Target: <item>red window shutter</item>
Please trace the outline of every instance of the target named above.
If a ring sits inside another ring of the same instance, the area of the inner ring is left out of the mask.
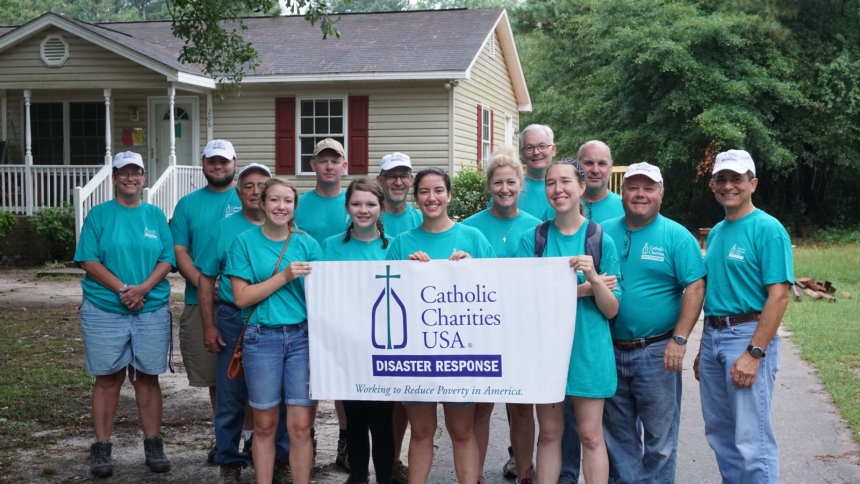
[[[483,151],[482,147],[483,139],[482,135],[483,117],[483,108],[479,103],[477,106],[477,155],[476,160],[480,167],[480,164],[483,158]]]
[[[490,110],[490,151],[491,155],[494,150],[494,111]]]
[[[295,126],[295,98],[276,98],[275,129],[276,146],[275,149],[275,174],[296,175],[296,170],[295,158],[296,156],[295,143],[296,139]]]
[[[369,96],[350,96],[348,103],[348,117],[349,121],[348,134],[348,171],[350,175],[359,174],[369,174],[369,147],[368,143],[369,135]]]

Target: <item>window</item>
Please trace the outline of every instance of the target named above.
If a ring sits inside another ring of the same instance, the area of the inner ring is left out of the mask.
[[[346,150],[345,135],[345,98],[315,99],[300,99],[299,104],[299,145],[300,165],[299,174],[313,174],[310,163],[315,145],[321,140],[327,138],[332,138],[342,143]]]
[[[513,117],[509,114],[505,114],[505,136],[504,140],[505,146],[513,146],[514,139],[513,130]]]
[[[51,102],[49,103],[33,103],[30,108],[33,163],[39,165],[103,165],[106,150],[105,129],[105,104],[98,102]]]
[[[492,132],[491,111],[485,107],[482,107],[481,141],[481,145],[482,161],[484,164],[488,163],[491,155],[492,145]]]

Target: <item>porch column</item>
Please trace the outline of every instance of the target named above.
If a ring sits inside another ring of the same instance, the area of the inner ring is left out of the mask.
[[[33,160],[32,156],[31,119],[30,111],[31,99],[31,90],[24,90],[25,112],[25,156],[24,160],[25,164],[25,179],[24,188],[26,196],[26,215],[33,215],[33,191],[32,168]]]
[[[169,159],[169,166],[175,166],[176,162],[175,143],[176,143],[175,130],[175,115],[174,111],[175,109],[174,105],[175,95],[175,86],[171,84],[168,88],[169,108],[170,137],[169,138],[170,142]]]
[[[109,166],[112,162],[112,155],[111,150],[112,146],[111,137],[111,111],[110,107],[111,103],[111,89],[104,89],[105,107],[106,120],[105,131],[106,150],[105,155],[105,164]]]
[[[207,110],[207,143],[213,140],[213,136],[214,116],[212,104],[212,96],[211,92],[206,94]]]

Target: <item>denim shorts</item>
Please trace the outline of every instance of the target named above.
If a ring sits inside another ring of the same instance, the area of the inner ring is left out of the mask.
[[[264,410],[276,407],[282,400],[286,405],[303,406],[313,406],[317,401],[309,399],[309,347],[307,322],[297,324],[272,327],[256,325],[249,325],[244,333],[243,350],[243,363],[249,398],[249,404],[253,409]]]
[[[149,375],[159,375],[166,371],[168,350],[171,339],[171,317],[167,304],[151,312],[128,314],[121,314],[104,311],[98,308],[89,301],[84,298],[80,311],[82,329],[85,346],[85,370],[92,375],[101,376],[114,374],[131,364],[136,370]]]

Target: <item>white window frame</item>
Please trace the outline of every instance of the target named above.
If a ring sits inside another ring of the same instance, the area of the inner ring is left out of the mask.
[[[342,136],[344,141],[343,144],[345,153],[348,153],[348,136],[349,130],[348,95],[344,93],[334,93],[330,94],[322,93],[319,94],[296,96],[295,119],[295,134],[296,138],[295,147],[295,168],[297,176],[316,176],[313,171],[302,172],[302,164],[301,141],[303,137],[316,137],[316,134],[312,135],[304,136],[301,131],[301,105],[302,101],[333,100],[341,100],[343,104],[343,133],[339,135],[335,134],[334,137]],[[344,174],[347,174],[348,169]]]
[[[505,146],[513,146],[513,117],[510,113],[505,113]]]
[[[73,99],[50,97],[34,99],[30,98],[30,106],[32,110],[34,104],[53,103],[62,103],[63,107],[63,166],[70,166],[71,153],[70,152],[70,103],[87,103],[100,104],[104,110],[105,101],[104,97],[88,97],[77,99]],[[112,99],[110,107],[110,132],[115,134],[114,125],[114,110],[115,104]],[[21,106],[21,126],[26,126],[26,107],[22,99]],[[21,143],[21,158],[25,158],[26,147],[26,143]],[[98,166],[96,165],[78,165],[81,166]]]
[[[492,132],[493,128],[492,123],[492,114],[490,109],[486,105],[482,105],[482,123],[481,127],[482,139],[482,164],[485,165],[489,162],[491,156],[492,144]]]

